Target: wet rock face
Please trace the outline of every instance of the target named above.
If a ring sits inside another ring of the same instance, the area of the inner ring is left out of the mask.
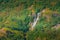
[[[53,14],[52,16],[56,17],[60,15],[57,14]]]
[[[55,17],[60,16],[59,14],[54,14],[56,13],[53,14],[51,15]]]

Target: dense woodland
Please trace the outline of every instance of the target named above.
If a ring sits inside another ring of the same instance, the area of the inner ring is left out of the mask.
[[[0,40],[60,40],[60,0],[0,0]],[[41,10],[45,10],[45,12],[43,12],[39,18],[40,18],[37,23],[33,30],[31,28],[31,22],[33,22],[33,15],[35,14],[36,16],[37,13],[43,11]]]

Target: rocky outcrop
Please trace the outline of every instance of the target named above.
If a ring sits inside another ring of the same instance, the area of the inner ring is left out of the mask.
[[[54,26],[53,25],[52,29],[56,29],[56,30],[60,29],[60,24],[58,24]]]

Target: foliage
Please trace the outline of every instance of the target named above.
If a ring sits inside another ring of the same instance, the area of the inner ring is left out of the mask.
[[[60,40],[60,29],[56,30],[57,29],[53,29],[51,28],[58,24],[60,23],[60,3],[59,5],[60,1],[60,0],[0,0],[0,40]],[[29,30],[29,29],[31,26],[31,24],[29,23],[33,22],[33,14],[36,14],[42,11],[43,10],[45,10],[45,12],[41,14],[41,16],[35,27],[33,31]]]

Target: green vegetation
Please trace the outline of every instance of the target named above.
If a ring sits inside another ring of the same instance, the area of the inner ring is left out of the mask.
[[[60,28],[60,0],[0,0],[0,40],[60,40],[60,29],[56,30],[57,29],[52,27],[56,26],[58,23]],[[41,16],[36,25],[33,31],[29,30],[31,28],[31,24],[29,23],[33,22],[33,13],[36,14],[39,12],[43,11],[41,10],[45,10],[45,12],[41,14]]]

